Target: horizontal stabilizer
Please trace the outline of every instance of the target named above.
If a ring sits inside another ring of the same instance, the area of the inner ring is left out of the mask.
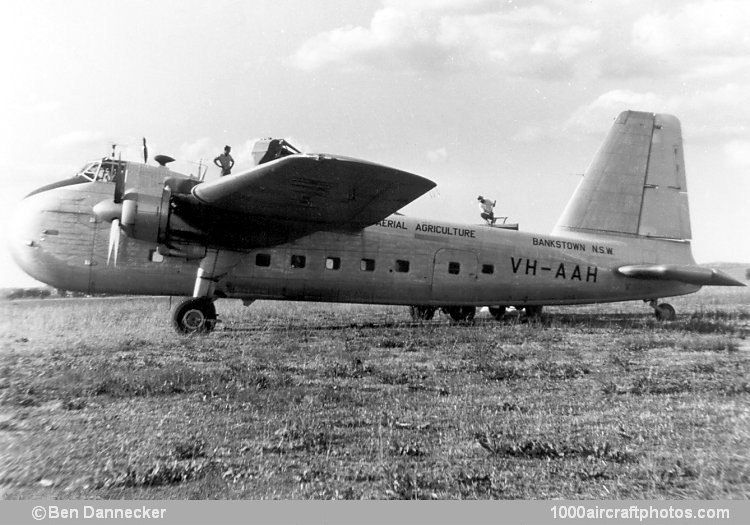
[[[736,280],[725,273],[718,270],[696,266],[663,264],[661,265],[630,265],[619,267],[616,272],[627,277],[651,280],[662,280],[677,281],[689,284],[704,286],[745,286],[745,284]]]

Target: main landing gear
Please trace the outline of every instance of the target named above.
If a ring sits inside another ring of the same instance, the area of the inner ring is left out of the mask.
[[[178,333],[185,334],[206,334],[212,331],[216,324],[217,315],[213,299],[206,297],[190,298],[174,305],[171,312],[172,322],[173,326]]]
[[[543,305],[528,305],[524,307],[524,310],[527,318],[532,319],[538,319],[542,316]]]
[[[488,309],[491,316],[496,320],[501,321],[504,316],[506,311],[506,307],[504,306],[490,306]]]
[[[216,290],[216,284],[224,276],[240,261],[241,254],[236,252],[217,250],[209,250],[201,261],[196,277],[192,298],[176,304],[172,309],[172,325],[179,334],[207,334],[215,328],[217,317],[214,301],[217,297]]]
[[[470,322],[474,319],[476,312],[476,307],[472,306],[451,306],[442,308],[442,311],[451,317],[454,322]]]
[[[428,321],[433,318],[437,308],[436,307],[421,305],[417,305],[413,306],[410,306],[410,312],[411,316],[414,321]]]
[[[445,314],[451,317],[454,322],[470,322],[474,319],[476,312],[476,308],[472,306],[448,306],[446,307],[441,307],[441,311]],[[410,313],[413,320],[418,322],[432,320],[438,307],[423,305],[414,305],[409,307]]]
[[[526,318],[531,319],[537,319],[541,317],[543,309],[543,305],[531,305],[523,306],[519,305],[514,307],[516,311],[524,310]],[[498,321],[502,320],[505,315],[507,306],[490,306],[488,309],[491,316]]]
[[[454,322],[471,322],[475,317],[477,308],[473,306],[458,305],[440,307],[440,309],[444,314],[449,316]],[[437,309],[437,307],[425,305],[413,305],[409,307],[411,318],[416,322],[432,320]],[[523,309],[527,318],[532,319],[537,319],[541,317],[543,305],[528,305],[526,306],[517,306],[514,308],[518,311]],[[489,313],[494,319],[499,321],[503,319],[506,313],[506,306],[503,305],[489,306]]]
[[[671,321],[675,320],[676,316],[675,309],[671,305],[667,303],[663,303],[659,304],[657,299],[652,299],[647,301],[654,310],[654,314],[657,320],[662,321]]]

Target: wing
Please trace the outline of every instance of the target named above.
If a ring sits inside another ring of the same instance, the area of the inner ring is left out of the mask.
[[[435,183],[417,175],[361,160],[323,155],[291,155],[259,166],[246,172],[197,185],[191,192],[201,203],[227,211],[250,216],[260,216],[267,220],[304,223],[316,230],[332,230],[340,228],[361,228],[375,223],[390,215],[434,187]]]
[[[625,276],[638,279],[657,280],[666,280],[683,282],[687,284],[717,286],[746,286],[741,282],[736,280],[730,276],[718,270],[698,266],[670,265],[630,265],[619,267],[617,272]]]

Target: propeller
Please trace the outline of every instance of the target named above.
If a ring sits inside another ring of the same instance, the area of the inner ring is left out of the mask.
[[[146,164],[148,159],[148,151],[146,139],[144,136],[142,139],[143,148],[143,152],[144,164]]]
[[[127,233],[135,223],[135,219],[137,211],[137,193],[125,193],[126,173],[123,163],[119,157],[114,169],[114,178],[115,186],[112,200],[106,199],[96,204],[93,208],[94,215],[100,221],[111,222],[108,246],[107,267],[111,262],[116,266],[119,253],[120,237],[123,229]]]
[[[109,266],[111,257],[114,251],[113,265],[116,267],[119,250],[120,234],[120,223],[119,219],[113,219],[111,225],[110,231],[108,251],[107,262],[107,266]]]
[[[119,160],[113,163],[114,195],[95,204],[92,211],[98,222],[110,222],[110,228],[106,264],[117,266],[122,236],[142,241],[160,243],[167,228],[167,218],[170,212],[169,206],[172,192],[178,187],[178,193],[186,193],[200,181],[182,176],[166,177],[163,183],[163,188],[159,191],[148,183],[139,187],[139,183],[145,177],[149,180],[163,179],[165,174],[158,168],[141,166],[131,167],[136,178],[130,182],[125,162]],[[154,160],[163,166],[174,159],[164,155],[155,155]]]

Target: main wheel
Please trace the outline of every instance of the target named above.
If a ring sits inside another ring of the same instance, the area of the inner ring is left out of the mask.
[[[411,316],[414,321],[427,321],[432,319],[436,311],[436,307],[421,305],[409,306]]]
[[[528,318],[537,318],[541,317],[543,306],[541,305],[528,305],[524,307],[525,313]]]
[[[505,314],[506,308],[505,306],[490,306],[489,308],[489,312],[493,318],[499,321],[503,318]]]
[[[666,303],[662,303],[654,308],[654,314],[657,319],[661,321],[673,321],[676,317],[676,313],[674,308],[670,304]]]
[[[201,334],[208,333],[214,329],[217,317],[215,306],[212,300],[208,298],[203,297],[199,298],[195,298],[180,302],[172,308],[172,325],[177,332],[183,334]]]
[[[476,308],[473,306],[452,306],[447,308],[447,312],[452,319],[456,322],[468,322],[473,320],[475,316],[476,312]]]

